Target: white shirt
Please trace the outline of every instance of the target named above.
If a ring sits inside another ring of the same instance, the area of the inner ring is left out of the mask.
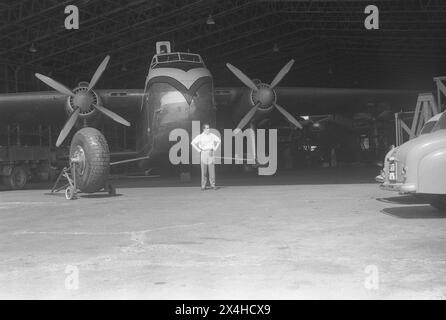
[[[218,147],[221,141],[219,137],[212,133],[201,133],[201,134],[197,136],[192,140],[191,144],[198,145],[198,146],[202,151],[213,150],[215,151]]]

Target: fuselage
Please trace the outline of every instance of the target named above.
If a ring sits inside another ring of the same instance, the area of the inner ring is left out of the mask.
[[[145,90],[140,112],[139,139],[137,147],[143,155],[149,155],[154,158],[168,154],[170,147],[174,142],[169,142],[169,135],[172,130],[179,128],[187,130],[190,136],[192,128],[192,121],[207,122],[214,126],[216,119],[216,112],[215,112],[213,83],[211,74],[198,54],[176,52],[159,54],[153,57],[145,84]]]

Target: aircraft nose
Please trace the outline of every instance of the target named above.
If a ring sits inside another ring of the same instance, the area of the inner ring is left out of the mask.
[[[166,125],[173,126],[178,124],[187,119],[189,115],[189,106],[187,103],[181,104],[183,105],[166,106],[161,109],[159,114],[161,125]]]

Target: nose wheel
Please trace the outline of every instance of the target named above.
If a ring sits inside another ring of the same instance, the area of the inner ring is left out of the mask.
[[[73,157],[70,161],[70,166],[64,168],[60,174],[51,190],[51,194],[53,194],[64,190],[64,195],[67,200],[74,200],[78,198],[78,193],[81,192],[78,187],[76,180],[76,172],[80,170],[81,163],[78,160],[80,159],[77,157]],[[103,191],[107,192],[109,196],[116,196],[116,189],[111,183],[107,182],[103,189]],[[62,179],[65,179],[67,183],[63,184],[62,186],[58,186]]]
[[[71,187],[66,188],[65,191],[65,198],[68,200],[73,200],[77,198],[76,191],[73,187],[69,186]]]
[[[78,190],[75,177],[76,177],[76,170],[77,164],[73,162],[70,162],[70,167],[64,167],[62,171],[59,175],[51,191],[52,194],[64,190],[65,198],[68,200],[73,200],[77,199]],[[68,182],[59,187],[58,186],[61,179],[64,179]]]

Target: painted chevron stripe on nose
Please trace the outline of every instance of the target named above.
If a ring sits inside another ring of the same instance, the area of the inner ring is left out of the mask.
[[[211,74],[208,69],[204,68],[196,68],[186,71],[176,68],[157,68],[155,69],[151,69],[148,75],[146,82],[148,83],[151,79],[162,76],[163,77],[170,77],[177,80],[179,82],[186,88],[189,90],[194,83],[200,78],[205,77],[211,77]]]
[[[149,73],[147,80],[146,87],[152,85],[152,83],[167,83],[169,84],[183,94],[188,104],[190,105],[197,91],[204,83],[213,81],[210,72],[205,68],[200,68],[192,69],[186,72],[182,70],[174,68],[160,68],[158,69],[152,69]]]

